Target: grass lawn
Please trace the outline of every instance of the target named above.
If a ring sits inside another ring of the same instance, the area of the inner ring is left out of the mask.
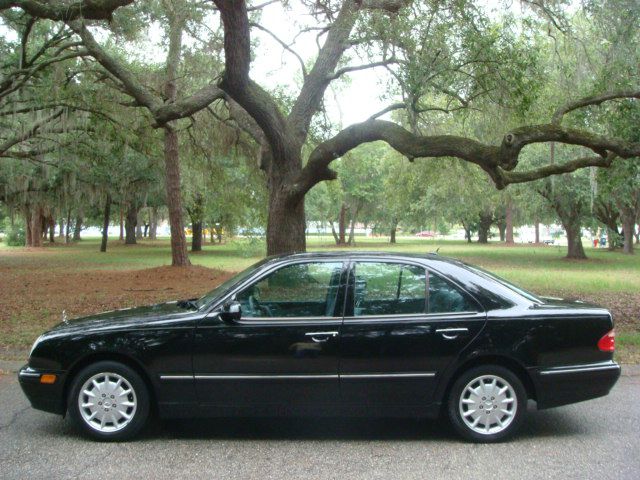
[[[260,241],[237,240],[220,245],[205,244],[203,252],[191,255],[192,264],[205,268],[185,269],[168,269],[171,259],[168,238],[153,242],[145,240],[136,246],[126,246],[115,240],[110,242],[108,253],[99,253],[99,239],[88,239],[72,245],[56,245],[38,249],[7,247],[0,242],[0,356],[22,355],[36,336],[43,330],[59,321],[61,309],[66,309],[71,316],[103,310],[202,294],[230,275],[259,260],[264,254],[264,244]],[[440,255],[457,258],[483,267],[536,293],[567,297],[578,297],[598,303],[611,309],[617,322],[619,358],[625,361],[640,362],[640,255],[630,256],[601,249],[587,248],[588,261],[571,261],[564,259],[567,247],[553,246],[520,246],[506,247],[497,243],[483,245],[427,239],[399,238],[397,245],[391,245],[383,239],[357,238],[357,249],[423,253],[439,250]],[[337,250],[330,237],[309,237],[308,250]]]

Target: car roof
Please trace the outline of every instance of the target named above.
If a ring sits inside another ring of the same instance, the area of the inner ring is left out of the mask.
[[[397,259],[401,258],[427,260],[436,260],[458,264],[462,264],[459,260],[452,258],[441,256],[435,252],[421,253],[392,252],[386,251],[374,251],[352,250],[344,251],[332,251],[310,252],[276,255],[267,257],[265,263],[270,263],[275,261],[292,260],[328,258],[364,258]]]

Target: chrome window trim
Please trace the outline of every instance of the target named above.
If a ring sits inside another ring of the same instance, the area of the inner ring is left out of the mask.
[[[480,312],[470,311],[468,312],[434,313],[414,314],[398,314],[376,315],[354,316],[345,317],[344,322],[352,324],[376,322],[377,323],[386,323],[398,321],[432,321],[437,320],[448,321],[454,321],[459,318],[460,319],[468,320],[471,315],[472,319],[485,320],[486,316],[485,312]]]
[[[298,264],[321,263],[342,263],[342,271],[349,266],[349,259],[344,257],[336,256],[316,259],[310,258],[291,260],[283,259],[271,264],[266,264],[261,271],[235,285],[218,299],[211,304],[211,308],[208,309],[205,318],[208,318],[219,313],[216,309],[249,286],[254,284],[262,280],[279,269],[285,267]],[[271,321],[275,319],[303,319],[306,321],[317,318],[324,319],[333,319],[338,318],[342,321],[342,317],[328,317],[323,316],[319,317],[247,317],[233,323],[240,324],[244,322],[250,322],[254,320],[261,321],[268,319]]]
[[[342,317],[334,317],[315,316],[313,317],[252,317],[244,318],[235,322],[236,325],[262,325],[266,326],[299,325],[311,324],[315,325],[319,324],[326,325],[341,325],[342,321]]]

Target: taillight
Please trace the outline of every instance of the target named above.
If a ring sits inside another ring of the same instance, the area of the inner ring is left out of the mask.
[[[615,352],[615,331],[616,330],[612,329],[601,338],[598,342],[598,347],[600,351],[607,352]]]

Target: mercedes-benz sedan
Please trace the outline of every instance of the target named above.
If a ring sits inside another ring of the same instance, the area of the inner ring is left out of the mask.
[[[614,333],[611,313],[596,306],[534,296],[481,269],[436,255],[413,256],[400,254],[347,252],[298,254],[266,259],[237,275],[201,298],[109,312],[61,323],[35,340],[28,364],[19,371],[19,381],[34,408],[69,416],[83,432],[99,440],[120,440],[132,437],[143,427],[153,406],[161,417],[200,417],[296,415],[434,417],[445,413],[461,436],[474,441],[495,442],[513,434],[522,422],[529,398],[535,400],[539,410],[607,395],[621,373],[613,359]]]

